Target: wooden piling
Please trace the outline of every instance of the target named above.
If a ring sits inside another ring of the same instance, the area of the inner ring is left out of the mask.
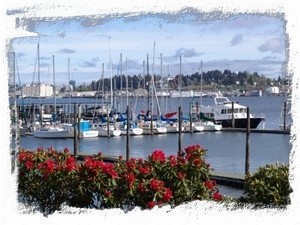
[[[193,133],[192,124],[192,106],[193,108],[191,101],[190,103],[189,112],[190,110],[189,115],[189,121],[190,133]],[[181,131],[181,128],[180,129]]]
[[[178,139],[178,155],[182,155],[183,154],[182,149],[182,117],[181,106],[178,107],[179,124]]]
[[[74,103],[74,127],[73,125],[74,129],[74,134],[73,138],[74,142],[73,141],[74,147],[74,157],[77,157],[78,154],[77,149],[77,118],[76,120],[77,115],[75,114],[77,114],[76,109],[76,103]]]
[[[245,163],[245,176],[249,176],[250,174],[249,170],[250,166],[250,111],[248,106],[247,108],[247,120],[246,137],[246,146]]]
[[[232,124],[232,128],[235,128],[235,124],[234,115],[234,103],[232,100],[231,104],[232,102],[232,108],[231,106],[232,114],[232,122],[231,120]]]
[[[127,105],[127,111],[126,109],[127,115],[127,121],[126,136],[126,160],[127,162],[130,158],[130,121],[129,117],[130,117],[129,105]]]

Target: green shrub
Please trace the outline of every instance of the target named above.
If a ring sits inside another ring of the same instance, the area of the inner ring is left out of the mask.
[[[245,181],[245,187],[244,185],[246,197],[241,200],[250,203],[252,203],[257,206],[271,206],[280,207],[285,206],[290,203],[290,199],[289,195],[292,191],[291,186],[290,188],[288,177],[289,173],[289,169],[287,165],[277,163],[272,165],[267,165],[263,167],[260,167],[256,173],[247,177]]]

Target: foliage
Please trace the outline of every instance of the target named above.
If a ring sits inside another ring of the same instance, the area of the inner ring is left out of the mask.
[[[267,165],[263,167],[260,167],[256,173],[247,177],[245,181],[245,191],[246,197],[241,200],[248,202],[253,203],[257,206],[267,205],[274,206],[278,206],[280,207],[285,205],[290,204],[290,200],[289,195],[292,191],[291,187],[290,187],[288,178],[289,170],[287,165],[277,163],[273,165]]]
[[[20,150],[18,157],[18,166],[19,170],[18,179],[18,193],[24,202],[37,204],[46,215],[60,209],[61,205],[65,203],[70,206],[102,209],[116,207],[129,209],[136,206],[144,208],[152,208],[157,205],[169,204],[175,206],[184,202],[198,199],[201,200],[209,200],[222,201],[223,197],[218,191],[215,181],[210,179],[210,166],[206,163],[204,158],[206,151],[199,145],[186,147],[184,155],[176,155],[166,156],[162,150],[156,150],[145,160],[132,158],[125,162],[121,157],[116,163],[109,163],[104,161],[101,153],[95,156],[86,157],[83,162],[77,162],[67,148],[62,152],[58,152],[51,148],[44,150],[40,148],[35,152]]]

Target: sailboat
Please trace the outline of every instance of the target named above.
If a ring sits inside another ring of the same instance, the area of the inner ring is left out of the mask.
[[[52,120],[54,117],[54,121],[49,120],[49,122],[47,123],[42,121],[41,127],[36,128],[32,133],[33,136],[39,138],[65,138],[69,137],[70,133],[71,132],[67,129],[65,129],[59,125],[56,121],[56,97],[55,78],[55,67],[54,54],[53,57],[53,86],[54,106],[54,115],[52,116]],[[39,44],[38,46],[38,51],[39,49]],[[51,119],[51,117],[47,118],[50,119]],[[42,117],[45,118],[47,117]]]

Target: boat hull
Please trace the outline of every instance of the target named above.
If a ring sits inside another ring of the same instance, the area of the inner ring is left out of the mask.
[[[238,119],[235,119],[234,122],[234,128],[247,128],[247,118],[242,118]],[[264,118],[250,118],[250,127],[251,129],[255,129],[263,119]],[[223,128],[232,128],[232,120],[230,119],[226,120],[221,120],[215,121],[221,124]]]
[[[41,131],[37,130],[39,131],[35,131],[31,134],[34,136],[38,138],[46,138],[50,139],[61,138],[65,138],[69,137],[69,131],[65,130],[55,131]]]

